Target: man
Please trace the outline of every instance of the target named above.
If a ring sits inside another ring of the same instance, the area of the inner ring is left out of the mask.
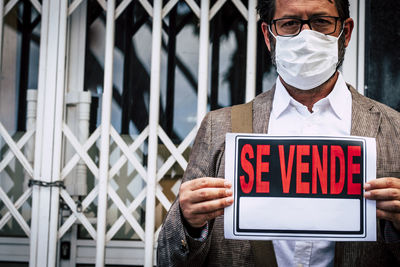
[[[400,179],[395,178],[400,176],[400,114],[384,105],[363,97],[345,83],[338,69],[343,61],[344,51],[350,40],[354,24],[349,15],[349,0],[260,0],[258,10],[262,21],[262,29],[267,47],[270,51],[279,76],[273,89],[256,97],[253,102],[253,132],[280,135],[354,135],[374,137],[377,142],[377,176],[382,178],[367,183],[365,197],[377,201],[377,215],[379,219],[378,242],[336,242],[320,241],[312,242],[275,240],[263,250],[256,250],[254,242],[224,239],[223,228],[223,209],[233,203],[231,185],[224,180],[224,149],[225,133],[231,131],[231,107],[211,112],[205,118],[199,130],[177,199],[170,209],[159,237],[158,250],[158,265],[163,266],[253,266],[259,263],[260,252],[270,265],[287,266],[387,266],[400,264],[400,245],[392,243],[400,240]]]

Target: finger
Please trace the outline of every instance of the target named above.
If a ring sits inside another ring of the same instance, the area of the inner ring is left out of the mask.
[[[391,221],[396,225],[399,225],[400,223],[400,214],[398,213],[391,212],[382,210],[381,209],[377,209],[376,212],[377,218],[386,220]]]
[[[207,220],[208,221],[213,219],[224,214],[224,209],[220,209],[210,213],[207,213],[205,216]]]
[[[202,202],[210,200],[219,199],[231,196],[232,195],[232,191],[231,189],[221,188],[201,188],[203,189],[196,190],[191,192],[190,202],[195,203]]]
[[[231,187],[231,183],[228,181],[222,178],[217,178],[205,177],[201,177],[203,178],[198,178],[194,180],[191,181],[190,186],[189,188],[194,191],[195,190],[203,188],[229,188]]]
[[[190,221],[188,221],[191,226],[194,227],[198,227],[196,228],[203,227],[206,223],[206,222],[224,214],[224,209],[221,209],[216,211],[204,214],[197,214],[195,217],[194,215]]]
[[[385,211],[392,212],[400,213],[400,201],[398,200],[382,200],[376,202],[376,206],[377,208]]]
[[[214,200],[198,203],[192,205],[191,212],[194,214],[204,214],[211,213],[229,206],[233,203],[233,197],[226,197],[226,198]]]
[[[400,189],[386,188],[384,189],[377,189],[368,191],[364,193],[364,197],[368,199],[375,200],[400,200]]]
[[[383,178],[379,178],[368,182],[364,185],[364,189],[368,191],[370,190],[377,189],[392,188],[396,188],[400,189],[400,179],[398,178],[390,177],[387,177]]]

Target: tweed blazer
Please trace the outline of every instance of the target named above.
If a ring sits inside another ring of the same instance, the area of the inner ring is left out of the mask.
[[[224,219],[220,216],[209,222],[209,232],[206,241],[199,241],[191,237],[184,227],[179,205],[179,201],[175,200],[168,213],[159,236],[157,254],[158,266],[255,266],[255,259],[249,241],[224,239],[223,225]],[[376,138],[377,150],[377,177],[400,177],[400,113],[380,103],[365,97],[349,86],[352,97],[352,115],[351,134],[356,135]],[[200,177],[224,177],[225,159],[224,161],[225,134],[231,131],[231,107],[209,112],[202,123],[193,146],[188,166],[184,174],[183,182]],[[388,221],[378,221],[378,242],[336,242],[335,253],[335,266],[400,266],[400,236],[394,230],[393,226]],[[253,100],[253,133],[267,133],[274,93],[274,89],[261,94]]]

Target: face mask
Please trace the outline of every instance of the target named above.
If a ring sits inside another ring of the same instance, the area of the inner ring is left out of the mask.
[[[287,84],[302,90],[310,90],[324,83],[335,73],[338,62],[338,40],[341,34],[337,37],[327,35],[311,30],[306,29],[301,31],[299,35],[292,37],[275,36],[271,33],[276,39],[276,59],[277,72]]]

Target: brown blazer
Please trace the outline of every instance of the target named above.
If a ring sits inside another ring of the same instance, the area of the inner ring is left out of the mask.
[[[169,211],[159,236],[157,254],[158,266],[255,266],[254,256],[249,241],[224,239],[222,215],[209,223],[209,234],[207,239],[203,242],[195,240],[187,234],[183,224],[178,201],[175,201]],[[400,113],[382,104],[362,96],[352,88],[350,88],[352,96],[352,117],[351,134],[376,138],[377,146],[377,177],[400,177]],[[224,177],[224,156],[225,134],[231,131],[230,107],[208,113],[202,123],[193,146],[188,166],[183,177],[183,182],[200,177]],[[335,252],[335,266],[400,266],[400,236],[395,232],[390,223],[382,221],[379,226],[377,242],[337,242]],[[256,97],[253,103],[253,133],[267,133],[274,92],[274,88]],[[391,241],[397,241],[397,243],[387,243]]]

